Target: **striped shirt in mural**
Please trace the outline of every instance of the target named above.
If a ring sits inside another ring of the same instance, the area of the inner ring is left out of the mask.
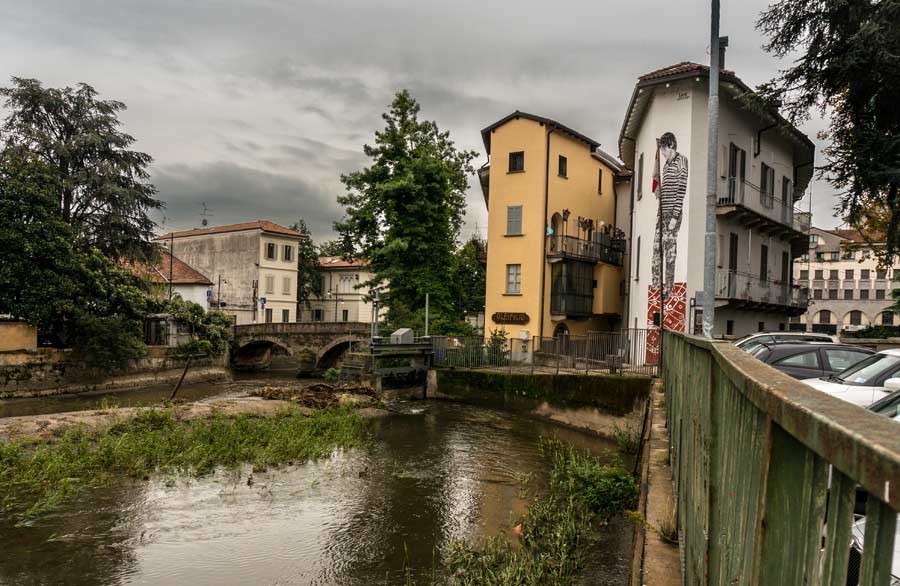
[[[662,173],[661,184],[659,190],[659,195],[661,202],[662,214],[667,217],[680,216],[683,206],[683,201],[686,193],[688,174],[688,160],[681,154],[677,153],[665,163]]]

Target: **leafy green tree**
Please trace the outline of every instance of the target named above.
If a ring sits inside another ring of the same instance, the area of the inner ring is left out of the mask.
[[[458,308],[461,317],[466,313],[476,313],[484,310],[485,302],[486,274],[484,265],[478,260],[476,243],[470,240],[456,251],[454,266],[454,285],[456,289]]]
[[[147,300],[145,284],[121,266],[112,262],[96,248],[78,246],[72,230],[58,215],[58,177],[48,166],[25,149],[9,148],[0,153],[0,313],[23,319],[75,349],[77,354],[91,367],[108,371],[125,365],[127,359],[143,355],[142,322]]]
[[[298,252],[297,256],[298,266],[297,311],[296,315],[300,317],[302,308],[311,308],[310,299],[315,295],[321,295],[322,277],[318,259],[320,254],[312,239],[311,233],[304,220],[300,219],[292,225],[291,229],[303,234],[298,246]]]
[[[805,121],[813,110],[831,114],[829,127],[820,136],[832,142],[825,152],[828,161],[818,171],[841,191],[838,211],[851,226],[873,234],[881,229],[886,245],[878,251],[886,265],[900,252],[900,109],[897,105],[900,94],[900,0],[777,0],[762,14],[756,26],[770,38],[766,49],[780,58],[791,58],[793,63],[776,78],[759,88],[762,96],[772,105],[783,108],[791,122]],[[870,225],[873,209],[877,219],[882,210],[887,212],[875,226]]]
[[[374,276],[369,285],[374,289],[387,292],[381,296],[388,308],[388,320],[395,324],[403,313],[421,313],[426,293],[430,293],[432,314],[436,317],[454,315],[453,275],[455,243],[463,220],[468,177],[474,172],[471,162],[477,153],[457,150],[447,131],[442,133],[435,122],[418,120],[419,105],[405,89],[396,94],[389,111],[382,116],[386,124],[384,129],[375,133],[374,145],[364,145],[364,153],[373,160],[370,166],[341,177],[347,192],[337,199],[345,208],[345,217],[334,226],[343,238],[353,242],[355,254],[370,260]]]
[[[148,215],[164,205],[154,197],[156,190],[147,180],[150,155],[129,149],[136,139],[120,130],[119,112],[125,109],[125,105],[117,101],[97,99],[97,91],[83,82],[74,87],[44,88],[39,80],[13,77],[11,87],[0,88],[8,114],[0,127],[0,137],[7,148],[25,148],[46,165],[56,179],[56,202],[59,217],[72,227],[75,236],[113,258],[151,258],[154,253],[151,240],[154,223]]]
[[[319,256],[346,257],[351,257],[354,252],[354,248],[350,239],[345,237],[340,239],[333,239],[324,242],[317,246]]]
[[[184,299],[176,293],[171,300],[159,301],[154,302],[154,310],[160,313],[170,313],[177,321],[189,325],[192,333],[196,340],[180,350],[186,350],[188,354],[197,351],[208,352],[216,357],[226,352],[233,337],[233,318],[222,311],[206,311],[202,306]]]

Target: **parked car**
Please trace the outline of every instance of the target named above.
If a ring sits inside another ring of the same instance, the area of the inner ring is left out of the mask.
[[[889,349],[871,355],[837,374],[823,377],[806,379],[803,382],[814,388],[863,407],[868,407],[893,391],[900,390],[900,349]]]
[[[840,341],[838,337],[833,335],[807,332],[763,332],[749,335],[735,342],[736,346],[748,352],[756,348],[761,344],[772,344],[791,343],[810,342],[837,343]]]
[[[873,350],[861,347],[843,344],[821,343],[785,343],[781,344],[761,344],[751,352],[753,356],[779,370],[795,378],[802,379],[832,375],[842,371],[873,354]]]
[[[854,523],[851,534],[851,547],[848,566],[848,572],[846,584],[849,586],[858,586],[861,564],[862,552],[864,540],[866,520],[864,516],[854,516]],[[895,534],[894,543],[894,548],[892,560],[890,586],[900,586],[900,524],[898,524]]]
[[[890,418],[900,423],[900,390],[893,392],[869,405],[867,409]]]

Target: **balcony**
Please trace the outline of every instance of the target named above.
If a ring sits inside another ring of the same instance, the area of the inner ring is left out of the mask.
[[[567,235],[556,235],[548,236],[547,256],[552,259],[570,259],[594,263],[604,263],[616,266],[622,266],[625,252],[625,241],[621,239],[613,239],[602,233],[594,240],[589,240]]]
[[[742,182],[734,178],[729,178],[725,184],[725,192],[718,195],[717,202],[717,215],[731,219],[735,219],[744,226],[770,236],[777,237],[790,242],[793,256],[797,257],[808,251],[808,234],[811,219],[809,213],[794,209],[792,201],[785,201],[761,192],[756,188],[746,182]]]
[[[794,315],[800,315],[806,311],[808,304],[808,289],[804,287],[794,286],[789,283],[762,279],[757,276],[726,270],[716,270],[716,299],[727,300],[729,305],[743,309],[766,311],[772,311]]]

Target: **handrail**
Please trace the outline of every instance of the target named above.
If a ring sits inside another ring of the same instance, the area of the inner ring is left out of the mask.
[[[296,334],[335,333],[366,333],[370,331],[371,324],[360,322],[282,322],[280,323],[261,323],[234,325],[234,335]]]
[[[862,584],[888,584],[897,511],[900,507],[900,427],[889,419],[820,392],[777,371],[729,343],[665,331],[663,347],[663,367],[672,456],[687,584],[721,584],[741,575],[741,584],[843,584],[846,574],[856,485],[869,491]]]

